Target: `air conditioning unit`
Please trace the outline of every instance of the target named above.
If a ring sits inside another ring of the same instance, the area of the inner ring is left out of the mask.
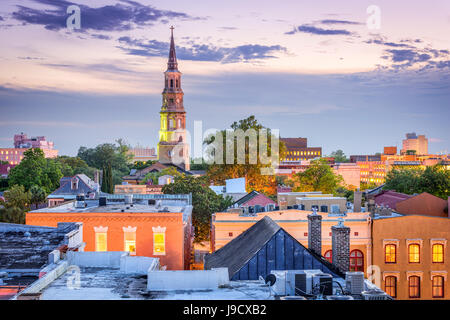
[[[351,293],[349,294],[356,295],[361,294],[364,290],[364,273],[362,272],[346,272],[346,279],[345,277],[346,283],[346,289]]]
[[[312,294],[312,277],[317,274],[324,273],[320,270],[274,270],[270,273],[275,276],[276,280],[272,288],[275,295],[280,296],[290,296],[307,295]]]
[[[354,300],[356,299],[351,296],[326,296],[325,299],[328,300]]]
[[[361,293],[363,297],[364,300],[390,300],[391,298],[389,295],[382,291],[372,290],[370,291],[364,291]]]
[[[274,270],[270,273],[275,276],[276,280],[273,286],[272,287],[273,292],[274,290],[274,295],[281,296],[285,296],[286,294],[286,277],[287,271],[278,271]]]
[[[325,296],[329,295],[333,295],[333,279],[332,275],[322,273],[324,274],[317,274],[313,276],[312,281],[313,288],[313,292],[316,293],[316,292],[324,295]]]

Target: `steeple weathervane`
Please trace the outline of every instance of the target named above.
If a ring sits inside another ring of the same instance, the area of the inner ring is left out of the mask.
[[[168,66],[168,70],[178,70],[178,65],[176,56],[174,40],[173,33],[174,27],[172,26],[170,27],[171,31],[171,38],[169,55]]]

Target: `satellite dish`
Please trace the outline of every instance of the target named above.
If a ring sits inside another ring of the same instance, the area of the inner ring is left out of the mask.
[[[273,286],[275,284],[276,280],[276,276],[274,274],[271,274],[267,275],[265,279],[265,283],[268,284],[269,282],[269,286]]]

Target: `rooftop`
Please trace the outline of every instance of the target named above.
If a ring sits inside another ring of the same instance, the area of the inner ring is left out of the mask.
[[[153,300],[263,300],[269,298],[269,290],[263,281],[231,281],[228,286],[220,287],[215,289],[195,290],[185,290],[150,292],[147,291],[147,275],[125,274],[118,269],[108,268],[80,268],[80,286],[76,289],[71,289],[66,286],[69,280],[74,276],[68,271],[43,290],[41,296],[41,300]]]

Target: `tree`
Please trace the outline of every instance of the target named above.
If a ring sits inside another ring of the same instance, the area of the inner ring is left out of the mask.
[[[74,176],[78,174],[84,174],[93,179],[94,179],[97,168],[89,167],[87,163],[79,157],[60,156],[52,160],[59,163],[61,167],[61,171],[63,176],[70,177]]]
[[[79,147],[78,157],[85,161],[89,166],[100,170],[109,165],[111,165],[112,169],[113,184],[120,184],[122,181],[122,176],[128,174],[131,166],[130,164],[132,160],[133,156],[129,154],[129,148],[122,139],[118,139],[115,144],[107,143],[98,145],[94,148]]]
[[[45,190],[41,187],[35,185],[30,188],[30,204],[31,204],[35,205],[35,209],[37,209],[39,204],[44,203],[46,199],[46,195]]]
[[[24,152],[24,157],[21,162],[10,171],[9,176],[9,185],[22,185],[27,192],[33,185],[35,185],[42,187],[46,193],[50,193],[59,187],[59,183],[62,176],[61,168],[60,164],[50,159],[45,159],[43,151],[37,148],[35,149],[30,149]]]
[[[29,191],[25,191],[24,187],[20,185],[14,185],[8,190],[4,192],[5,204],[6,207],[16,207],[22,210],[28,210],[30,206],[31,196],[31,195]]]
[[[293,175],[292,179],[288,180],[288,184],[293,187],[293,192],[302,192],[321,191],[324,193],[330,194],[334,193],[337,188],[343,181],[342,176],[335,174],[331,168],[324,159],[320,159],[311,161],[310,165],[305,171],[297,173]]]
[[[112,170],[111,164],[107,164],[103,169],[103,173],[101,190],[106,193],[108,193],[112,194],[114,191],[113,175]]]
[[[385,185],[383,189],[390,190],[394,190],[401,193],[410,194],[427,192],[443,199],[447,200],[450,195],[450,171],[444,167],[439,165],[426,167],[425,169],[394,169],[388,172]]]
[[[165,168],[159,172],[150,172],[146,174],[143,180],[140,184],[147,184],[150,180],[152,185],[157,185],[158,183],[158,178],[164,175],[169,175],[175,177],[182,175],[181,174],[175,167],[169,166],[171,167]]]
[[[205,140],[205,144],[223,150],[222,155],[221,163],[214,163],[210,165],[207,170],[207,175],[212,183],[219,184],[224,184],[226,179],[245,177],[247,191],[249,192],[254,190],[269,195],[275,195],[277,185],[275,175],[262,174],[262,170],[269,170],[272,166],[272,141],[279,138],[272,135],[271,130],[266,128],[256,120],[255,115],[231,124],[231,134],[227,134],[225,130],[218,132],[215,137],[211,136]],[[255,140],[256,144],[251,142],[251,138],[245,138],[244,151],[238,150],[238,139],[234,134],[255,132]],[[261,149],[266,146],[258,145],[262,128],[267,130],[267,150]],[[279,152],[276,156],[277,160],[276,166],[284,155],[285,147],[283,143],[279,140]],[[268,159],[268,163],[263,163],[260,156],[262,152],[267,152]],[[227,155],[227,146],[234,146],[234,154]],[[227,163],[227,156],[232,158],[233,164]],[[215,140],[219,138],[223,141]],[[216,156],[215,153],[210,156]],[[218,154],[216,158],[220,159]],[[240,159],[244,161],[238,161]]]
[[[229,207],[232,203],[231,197],[223,198],[223,195],[217,195],[208,185],[208,181],[207,177],[197,177],[182,175],[176,177],[174,182],[170,184],[164,185],[162,190],[164,194],[192,194],[192,203],[193,207],[192,218],[192,222],[195,229],[195,238],[194,242],[199,243],[209,240],[210,236],[211,221],[211,217],[213,213],[222,211]]]
[[[349,160],[345,155],[343,151],[339,149],[340,150],[334,151],[328,156],[334,158],[336,163],[344,163],[349,162]]]

